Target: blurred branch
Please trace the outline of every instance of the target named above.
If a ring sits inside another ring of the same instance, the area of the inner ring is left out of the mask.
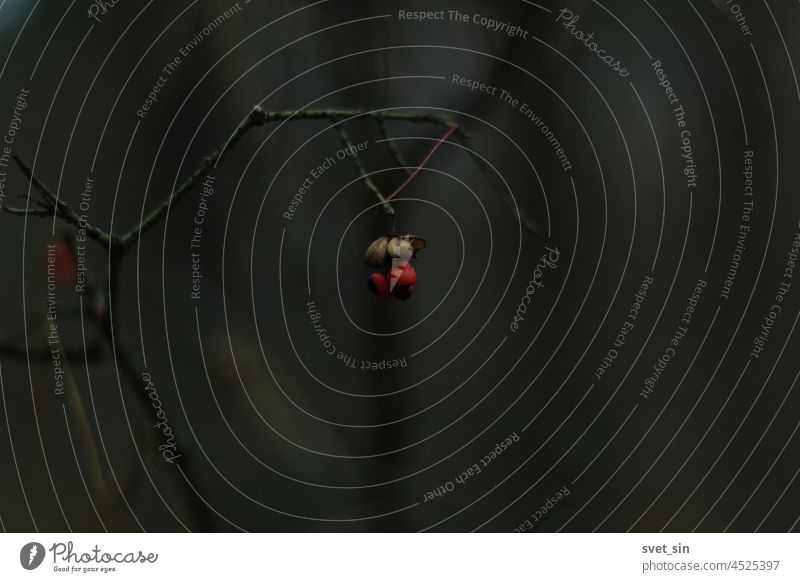
[[[0,340],[0,354],[19,359],[28,359],[46,362],[52,359],[52,355],[49,347],[38,349],[30,348],[26,351],[24,342],[20,341]],[[62,351],[67,358],[86,358],[90,361],[101,361],[105,356],[105,352],[101,346],[93,346],[86,349],[85,356],[83,350],[72,350],[64,348]]]

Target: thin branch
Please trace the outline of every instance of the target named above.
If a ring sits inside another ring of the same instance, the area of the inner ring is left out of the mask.
[[[24,343],[20,341],[4,340],[0,340],[0,354],[17,359],[30,359],[36,361],[46,362],[52,359],[52,354],[49,347],[40,349],[31,348],[26,351]],[[63,349],[62,354],[69,359],[82,358],[86,357],[90,361],[100,361],[104,359],[106,354],[101,346],[90,346],[86,352],[79,350]]]
[[[134,398],[138,405],[143,419],[153,412],[152,402],[147,396],[145,391],[140,389],[142,378],[141,372],[134,363],[129,351],[118,336],[120,330],[107,327],[109,347],[115,350],[117,367],[128,380]],[[204,532],[212,531],[213,521],[208,510],[199,504],[191,502],[193,490],[187,487],[187,480],[175,478],[176,488],[183,491],[183,499],[186,511],[192,515],[193,521],[193,530]],[[187,476],[196,484],[199,480],[191,454],[185,451],[182,455],[180,465]],[[140,440],[152,443],[144,449],[150,453],[156,450],[158,445],[154,441],[152,434],[142,434],[140,427],[136,427]]]
[[[209,155],[204,158],[198,168],[173,192],[157,207],[144,218],[141,223],[119,238],[120,253],[127,251],[142,235],[156,224],[166,213],[171,206],[177,203],[199,182],[205,179],[211,171],[248,131],[265,123],[262,110],[257,106],[237,128],[227,141]]]
[[[121,236],[103,231],[90,225],[67,204],[42,183],[18,157],[13,157],[39,196],[24,196],[30,208],[2,208],[9,214],[27,216],[54,216],[79,229],[85,230],[87,236],[97,241],[110,253],[109,278],[104,296],[108,311],[115,308],[107,303],[110,296],[116,305],[119,295],[119,274],[123,257],[147,231],[153,228],[167,213],[172,206],[178,203],[219,164],[227,153],[252,129],[269,123],[302,120],[323,120],[334,124],[343,143],[350,147],[351,155],[365,184],[378,198],[387,214],[395,214],[388,201],[402,186],[386,199],[372,181],[341,123],[353,120],[365,120],[376,123],[394,159],[409,171],[410,167],[392,141],[387,125],[388,121],[438,125],[449,130],[414,171],[410,171],[404,186],[426,162],[441,143],[455,133],[479,169],[514,212],[513,201],[491,167],[472,149],[469,135],[451,118],[437,114],[402,111],[364,111],[344,109],[320,109],[267,112],[256,106],[224,143],[202,160],[200,164],[191,174],[139,223]],[[108,357],[108,349],[116,349],[116,362],[134,393],[125,392],[126,396],[134,399],[145,409],[149,409],[144,392],[138,389],[141,376],[132,358],[121,341],[118,328],[111,329],[110,314],[96,310],[92,313],[99,329],[105,336],[106,344],[92,347],[87,351],[64,349],[67,357],[103,360]],[[23,343],[6,340],[0,340],[0,354],[23,358],[32,358],[45,363],[52,356],[47,348],[25,351]],[[200,509],[194,517],[200,529],[209,529],[212,522],[206,512]],[[187,474],[193,473],[190,458],[185,458],[182,465]],[[537,234],[541,231],[529,221],[522,219],[528,229]],[[141,435],[146,442],[152,441],[152,435]],[[152,453],[152,446],[144,449]]]
[[[448,116],[431,113],[420,113],[405,111],[365,111],[349,109],[318,109],[275,111],[265,111],[259,107],[255,107],[227,140],[201,162],[197,169],[172,192],[136,226],[120,236],[105,232],[87,223],[64,202],[58,199],[16,155],[15,161],[44,200],[30,199],[39,207],[26,209],[3,207],[6,212],[14,215],[45,216],[53,214],[77,228],[84,228],[88,237],[97,241],[107,250],[117,256],[122,256],[149,230],[166,215],[169,208],[180,201],[200,182],[205,179],[230,150],[252,129],[269,123],[305,120],[324,120],[335,124],[344,143],[351,143],[339,122],[359,119],[375,121],[394,159],[411,174],[413,173],[401,153],[392,142],[386,122],[391,121],[438,125],[454,131],[477,166],[515,215],[519,216],[505,187],[498,180],[494,172],[472,149],[469,134],[461,129],[456,121]],[[394,214],[394,210],[374,183],[368,178],[366,170],[357,155],[353,155],[354,160],[367,188],[377,196],[387,213]],[[541,237],[541,228],[533,221],[520,217],[526,228]]]
[[[53,212],[50,210],[43,208],[33,208],[29,209],[21,208],[7,207],[3,207],[3,210],[8,213],[14,215],[43,217],[48,216],[52,216]]]
[[[338,121],[361,118],[377,121],[394,120],[414,123],[435,124],[450,127],[458,125],[448,117],[427,113],[413,113],[398,111],[376,111],[368,112],[344,109],[319,109],[276,111],[265,112],[261,107],[255,107],[225,143],[204,159],[198,168],[172,193],[137,226],[119,238],[120,251],[124,253],[148,230],[154,226],[166,213],[171,206],[179,201],[199,182],[203,180],[225,155],[249,130],[271,122],[303,120],[317,120]]]
[[[500,181],[496,172],[481,156],[476,153],[473,146],[470,134],[459,127],[456,133],[457,137],[468,153],[477,167],[484,175],[493,188],[501,197],[513,215],[519,219],[527,230],[536,236],[544,238],[545,236],[543,227],[535,221],[521,215],[517,207],[506,186]]]
[[[198,168],[173,192],[161,204],[148,214],[141,223],[119,238],[118,244],[120,253],[126,252],[142,235],[156,224],[166,213],[169,208],[181,200],[197,183],[202,181],[218,163],[237,143],[242,137],[252,129],[271,122],[303,120],[318,120],[337,121],[362,118],[378,121],[383,120],[394,120],[415,123],[436,124],[450,127],[458,125],[448,117],[427,113],[413,113],[398,111],[376,111],[368,112],[344,109],[319,109],[276,111],[265,111],[257,105],[232,134],[229,139],[211,154],[205,157]]]
[[[370,178],[357,152],[357,148],[352,142],[341,124],[335,124],[334,126],[343,144],[347,150],[364,182],[365,186],[372,192],[373,192],[381,204],[385,212],[390,215],[395,215],[395,211],[379,189]]]
[[[36,205],[41,209],[48,210],[52,215],[52,204],[42,201],[36,198],[32,198],[27,194],[19,194],[16,198],[20,200],[24,200],[29,203],[33,202],[32,203]]]
[[[59,204],[56,196],[35,176],[30,168],[16,155],[12,157],[23,173],[29,180],[36,189],[50,205],[55,206]],[[65,207],[64,203],[60,202],[61,207]]]
[[[419,164],[407,178],[388,196],[387,200],[391,199],[407,186],[427,163],[438,149],[458,128],[458,126],[451,126],[441,138],[437,140],[435,144],[424,157]]]
[[[50,215],[56,214],[60,218],[76,228],[85,230],[87,236],[99,242],[104,248],[109,249],[111,245],[111,236],[88,223],[67,204],[56,196],[48,187],[43,184],[33,172],[18,156],[14,154],[13,158],[23,173],[42,197],[43,201],[30,200],[43,208],[33,209],[25,209],[21,214],[36,216],[45,216],[40,211],[47,210]],[[20,214],[20,209],[5,208],[6,212],[13,214]]]

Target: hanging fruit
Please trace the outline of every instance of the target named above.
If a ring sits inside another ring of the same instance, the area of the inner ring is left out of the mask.
[[[367,266],[378,271],[370,275],[367,285],[369,290],[375,295],[382,298],[394,297],[400,300],[405,300],[410,297],[416,284],[416,272],[410,261],[415,258],[418,251],[423,249],[427,244],[424,238],[411,235],[388,234],[378,238],[369,245],[365,254],[365,262]]]

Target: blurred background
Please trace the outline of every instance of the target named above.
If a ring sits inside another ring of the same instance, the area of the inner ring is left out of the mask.
[[[799,527],[797,341],[798,293],[789,272],[800,213],[796,192],[798,141],[798,6],[790,3],[687,1],[553,3],[462,1],[433,6],[420,2],[186,2],[50,3],[10,0],[0,4],[0,133],[17,127],[10,147],[52,191],[102,231],[123,235],[166,199],[258,106],[268,112],[312,109],[398,112],[416,118],[379,124],[362,116],[341,123],[352,143],[365,143],[357,161],[337,154],[345,145],[329,119],[296,119],[257,126],[239,138],[216,168],[210,188],[196,184],[123,257],[111,256],[95,241],[80,242],[76,228],[50,216],[0,214],[1,306],[0,520],[7,531],[691,531],[788,531]],[[409,301],[379,300],[368,292],[364,250],[386,232],[417,234],[429,243],[413,262],[419,280]],[[396,217],[384,214],[359,172],[359,163],[384,196],[394,191],[444,134],[450,119],[472,138],[464,144],[455,133],[392,201]],[[23,208],[42,196],[8,159],[1,206]],[[330,156],[336,161],[305,191],[290,220],[284,216],[305,180]],[[76,293],[77,251],[85,247],[88,285]],[[310,301],[336,350],[332,356],[314,330]],[[682,323],[698,280],[706,285],[688,326]],[[404,361],[394,370],[361,370],[361,362]],[[421,21],[400,14],[434,10],[442,16]],[[752,157],[752,196],[746,196],[746,163]],[[669,353],[654,388],[645,382]],[[622,346],[614,343],[627,320],[633,323]],[[625,76],[602,60],[606,54],[621,62]],[[765,328],[764,352],[750,355]],[[523,303],[531,279],[542,284]],[[676,346],[670,343],[681,325],[688,328]],[[677,106],[684,108],[686,127],[678,126]],[[627,318],[639,294],[637,320]]]

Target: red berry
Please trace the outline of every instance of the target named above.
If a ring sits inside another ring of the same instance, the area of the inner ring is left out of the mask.
[[[387,298],[390,296],[389,283],[386,277],[383,273],[376,273],[371,274],[367,283],[368,289],[374,294],[382,298]]]

